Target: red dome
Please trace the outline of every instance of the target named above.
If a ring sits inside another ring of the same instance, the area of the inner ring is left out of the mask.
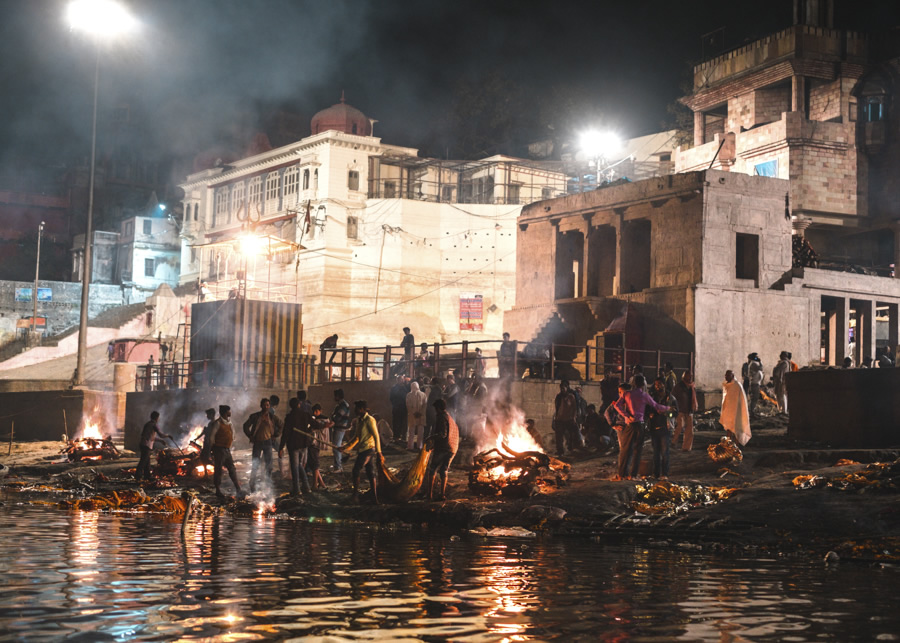
[[[313,116],[311,123],[311,133],[315,135],[330,130],[334,130],[350,134],[355,134],[370,137],[372,129],[371,121],[359,110],[345,103],[343,93],[340,102],[319,112]]]

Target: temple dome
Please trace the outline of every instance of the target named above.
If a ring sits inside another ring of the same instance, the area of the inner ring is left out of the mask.
[[[340,103],[331,106],[315,114],[311,121],[311,133],[315,135],[330,130],[334,130],[350,134],[365,136],[370,136],[372,129],[371,121],[359,110],[346,103],[342,92]]]

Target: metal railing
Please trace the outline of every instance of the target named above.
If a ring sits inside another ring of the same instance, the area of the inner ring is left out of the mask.
[[[137,391],[163,390],[220,386],[256,386],[274,388],[305,387],[314,383],[316,356],[302,355],[286,355],[278,361],[222,360],[201,360],[140,365],[137,369],[135,387]]]
[[[475,374],[490,378],[576,379],[590,381],[601,380],[606,372],[630,375],[633,365],[640,364],[649,379],[662,374],[665,363],[670,362],[676,372],[694,369],[694,354],[690,352],[621,348],[590,345],[545,344],[510,342],[510,347],[503,351],[499,340],[485,340],[426,344],[427,352],[407,353],[401,346],[320,348],[318,381],[358,381],[387,380],[400,374],[416,377],[442,376],[457,371],[468,377]]]

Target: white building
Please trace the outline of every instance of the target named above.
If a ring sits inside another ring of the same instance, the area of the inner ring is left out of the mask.
[[[161,216],[137,216],[124,220],[121,224],[118,242],[117,259],[117,280],[126,290],[131,289],[126,299],[133,302],[146,300],[162,283],[174,287],[178,285],[181,259],[181,242],[176,224],[172,218]]]
[[[185,193],[181,283],[207,282],[211,297],[222,298],[245,289],[249,298],[302,302],[305,341],[315,345],[331,333],[339,333],[341,346],[398,344],[402,326],[410,326],[418,342],[498,339],[503,329],[503,312],[515,302],[516,222],[522,205],[566,193],[566,175],[548,165],[502,156],[464,162],[421,158],[415,149],[384,144],[372,134],[372,120],[343,101],[313,116],[310,136],[294,143],[188,176],[181,186]]]

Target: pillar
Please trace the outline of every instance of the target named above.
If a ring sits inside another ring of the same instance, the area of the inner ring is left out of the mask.
[[[827,354],[829,364],[840,366],[847,355],[849,319],[849,313],[850,307],[848,298],[834,298],[835,305],[834,310],[830,311],[827,318],[828,341]]]
[[[624,227],[624,208],[621,212],[616,212],[616,216],[614,220],[614,225],[616,236],[615,274],[613,284],[613,295],[616,296],[622,294],[621,276],[622,270],[623,231]]]
[[[806,114],[805,97],[805,77],[796,75],[792,76],[792,90],[791,94],[792,102],[791,111]]]
[[[892,303],[888,305],[888,320],[889,318],[888,340],[891,359],[895,357],[897,348],[900,343],[900,314],[898,314],[898,304]]]
[[[701,111],[694,111],[694,146],[699,146],[705,144],[705,114]]]
[[[867,300],[858,302],[857,327],[858,334],[860,335],[857,341],[857,350],[858,358],[860,365],[867,356],[874,364],[876,344],[876,301]]]
[[[893,261],[894,267],[893,274],[894,278],[900,278],[900,225],[893,227],[893,238],[894,242],[893,249]]]

